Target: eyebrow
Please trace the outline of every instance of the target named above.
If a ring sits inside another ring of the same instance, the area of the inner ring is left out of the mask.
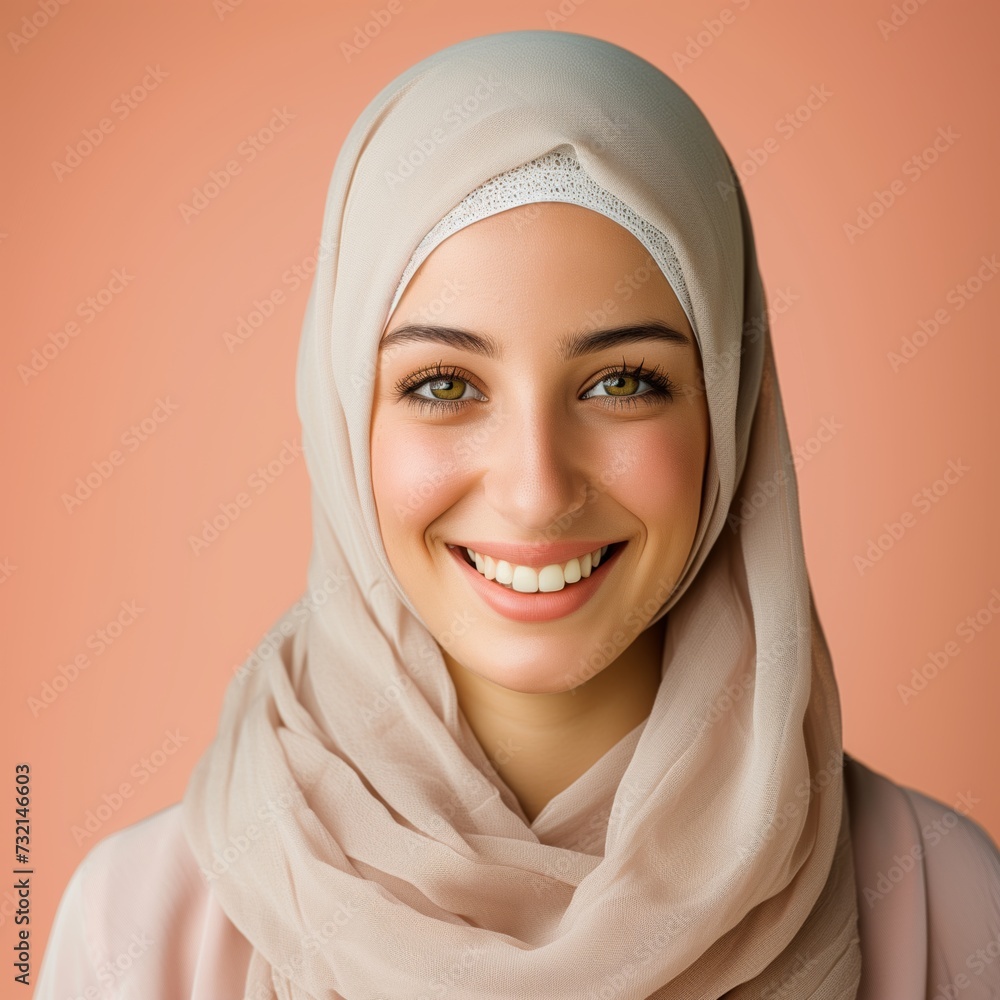
[[[555,346],[562,360],[569,360],[617,346],[642,341],[656,340],[675,344],[690,345],[691,341],[686,334],[657,321],[643,323],[570,335],[561,338]],[[385,335],[379,346],[379,350],[401,343],[432,342],[479,354],[494,360],[502,359],[502,347],[495,338],[459,328],[434,325],[403,325]]]

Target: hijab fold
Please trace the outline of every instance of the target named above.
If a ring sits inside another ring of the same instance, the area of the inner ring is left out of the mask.
[[[839,695],[805,567],[795,478],[749,215],[737,175],[709,124],[691,99],[653,64],[605,40],[553,31],[518,31],[469,39],[427,57],[384,88],[358,117],[337,158],[326,204],[319,262],[304,319],[297,370],[297,400],[312,491],[313,539],[306,593],[271,629],[283,637],[270,654],[249,661],[227,688],[218,733],[192,775],[182,806],[186,836],[220,906],[253,947],[245,994],[254,1000],[472,998],[487,1000],[626,998],[854,998],[860,978],[856,891],[844,787]],[[371,484],[369,437],[377,346],[402,280],[427,235],[483,184],[556,150],[565,152],[593,184],[636,216],[674,255],[664,273],[683,293],[704,366],[711,438],[698,532],[684,571],[650,625],[669,613],[660,686],[649,717],[529,821],[465,721],[439,647],[393,573],[382,545]],[[740,504],[766,484],[764,505]]]

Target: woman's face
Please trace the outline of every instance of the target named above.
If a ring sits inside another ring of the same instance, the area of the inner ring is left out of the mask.
[[[504,687],[528,693],[562,693],[588,680],[622,654],[667,599],[686,562],[697,529],[710,428],[698,349],[679,300],[643,245],[625,229],[598,213],[570,204],[546,202],[509,210],[467,226],[438,245],[411,279],[386,327],[379,350],[371,433],[372,480],[382,538],[392,569],[448,659]],[[585,553],[613,542],[595,571]],[[466,545],[481,553],[480,571],[467,561]]]

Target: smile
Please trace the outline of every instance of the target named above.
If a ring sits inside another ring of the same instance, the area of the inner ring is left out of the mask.
[[[559,562],[551,562],[539,567],[513,563],[464,546],[448,544],[447,548],[464,576],[482,600],[495,611],[511,619],[524,622],[540,622],[561,618],[579,609],[591,599],[612,570],[627,542],[619,541],[600,546],[593,551]]]
[[[597,568],[611,546],[606,544],[580,557],[575,557],[565,562],[555,562],[538,568],[514,563],[475,551],[467,546],[464,550],[469,563],[488,579],[522,593],[555,592],[562,590],[567,585],[589,577],[593,569]]]

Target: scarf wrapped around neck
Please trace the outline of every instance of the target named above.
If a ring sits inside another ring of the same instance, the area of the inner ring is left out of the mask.
[[[474,998],[481,1000],[636,998],[855,998],[860,978],[856,891],[844,787],[839,695],[805,567],[795,476],[747,205],[732,165],[700,109],[664,72],[627,50],[588,36],[538,30],[496,34],[461,42],[426,58],[386,86],[358,117],[337,158],[326,204],[320,255],[302,329],[296,388],[312,494],[313,542],[306,589],[228,686],[216,738],[195,768],[182,804],[185,832],[205,878],[226,914],[254,948],[245,991],[249,1000]],[[712,438],[697,533],[685,570],[650,625],[669,613],[660,686],[649,717],[529,822],[465,722],[438,645],[394,575],[382,546],[371,483],[369,440],[377,344],[405,282],[438,241],[469,222],[517,204],[572,201],[611,216],[642,240],[683,303],[701,352]]]

